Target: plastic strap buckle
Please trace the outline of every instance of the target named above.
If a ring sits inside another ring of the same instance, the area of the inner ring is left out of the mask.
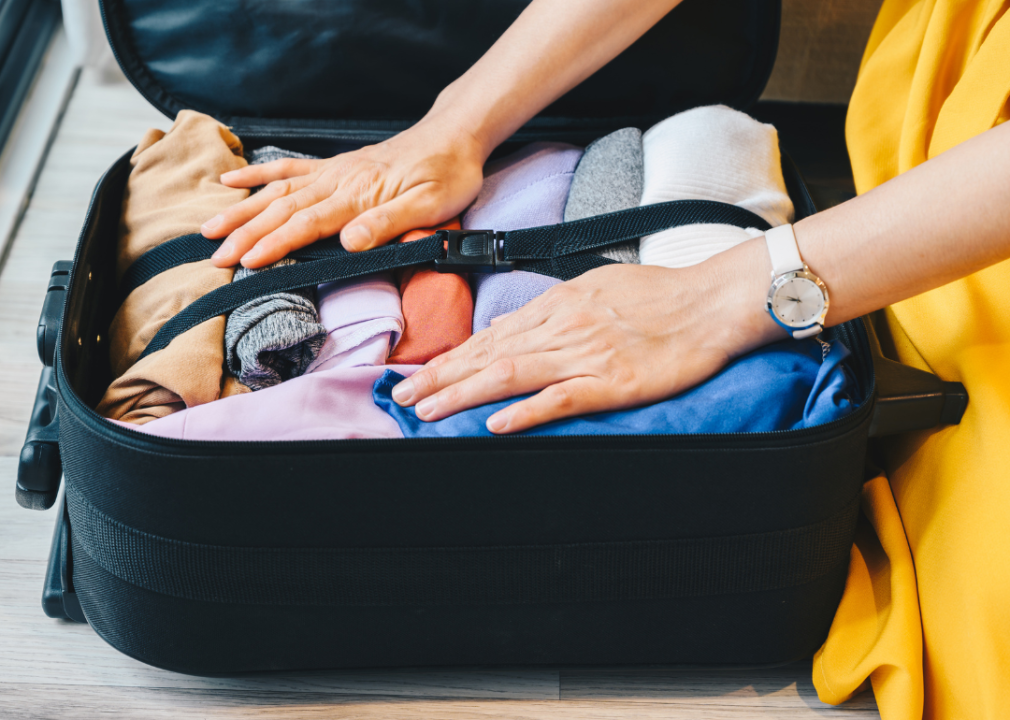
[[[436,234],[442,237],[446,245],[446,254],[444,258],[435,260],[435,269],[441,273],[498,273],[509,272],[514,269],[514,263],[504,259],[504,241],[505,233],[491,230],[439,230]]]

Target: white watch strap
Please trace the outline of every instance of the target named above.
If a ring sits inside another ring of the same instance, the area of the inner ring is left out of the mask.
[[[818,335],[823,331],[823,327],[819,324],[815,324],[807,328],[792,331],[792,335],[796,340],[812,337]]]
[[[773,277],[777,277],[785,273],[801,270],[804,266],[791,224],[787,224],[770,229],[764,233],[771,261]]]

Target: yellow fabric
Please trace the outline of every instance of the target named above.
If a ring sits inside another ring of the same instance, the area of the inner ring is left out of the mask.
[[[886,479],[881,475],[865,483],[861,501],[863,511],[852,552],[846,588],[827,641],[815,657],[815,680],[821,700],[834,704],[844,702],[871,677],[879,707],[888,709],[890,719],[916,720],[922,716],[922,685],[921,678],[922,644],[913,565],[899,515]]]
[[[848,585],[827,641],[815,660],[814,681],[821,699],[836,703],[853,694],[869,676],[884,720],[924,717],[960,720],[1010,718],[1010,260],[887,309],[881,326],[899,360],[966,384],[971,401],[960,426],[899,437],[884,447],[891,494],[875,479],[866,488],[867,515],[880,544],[862,534],[853,553]],[[847,136],[858,192],[864,192],[1007,119],[1010,114],[1010,0],[885,0],[869,42],[848,115]],[[914,563],[913,577],[896,536],[903,531]],[[922,626],[918,638],[911,628],[917,613]]]

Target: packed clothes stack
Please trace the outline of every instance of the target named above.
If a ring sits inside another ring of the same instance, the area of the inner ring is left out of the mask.
[[[110,328],[110,363],[114,379],[96,409],[110,420],[153,435],[183,439],[251,441],[268,440],[486,436],[485,420],[511,400],[468,410],[437,422],[424,422],[391,400],[391,387],[424,364],[489,327],[494,318],[517,311],[561,281],[526,271],[468,276],[415,267],[264,296],[182,334],[163,349],[141,358],[143,349],[166,321],[205,293],[263,270],[220,269],[205,260],[173,268],[129,291]],[[708,106],[676,114],[644,132],[626,127],[584,147],[540,141],[487,164],[480,194],[462,216],[437,228],[419,228],[397,240],[404,243],[430,236],[437,229],[491,228],[504,231],[555,224],[671,200],[713,200],[744,207],[775,227],[792,221],[794,211],[783,181],[776,129],[726,106]],[[712,379],[690,391],[651,406],[558,421],[526,432],[535,435],[644,434],[774,431],[814,426],[839,418],[854,409],[845,346],[809,339],[782,341],[737,359]],[[123,205],[118,251],[120,279],[144,253],[169,240],[198,232],[201,223],[249,195],[219,183],[222,172],[281,158],[307,156],[270,146],[244,151],[241,140],[210,116],[184,110],[168,132],[150,131],[135,151]],[[758,229],[693,223],[597,251],[611,261],[684,268],[762,234]]]

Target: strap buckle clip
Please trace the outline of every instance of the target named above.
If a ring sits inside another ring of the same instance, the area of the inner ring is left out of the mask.
[[[435,269],[441,273],[498,273],[509,272],[514,269],[514,262],[504,259],[504,241],[505,233],[491,230],[439,230],[436,234],[442,237],[446,245],[446,257],[435,260]]]

